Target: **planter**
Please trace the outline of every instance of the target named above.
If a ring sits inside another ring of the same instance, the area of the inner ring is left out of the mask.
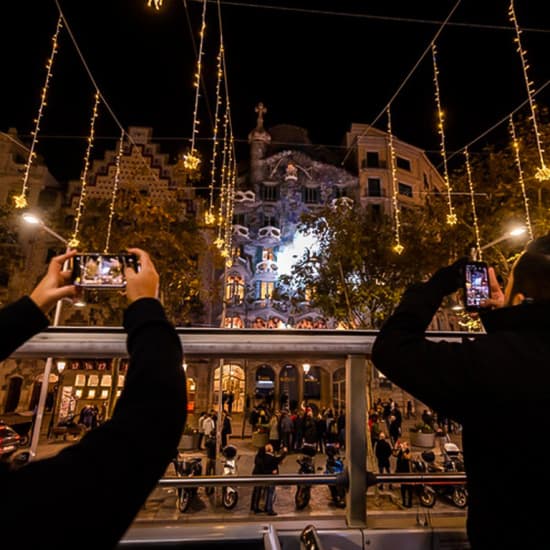
[[[185,434],[181,436],[178,448],[182,450],[192,450],[198,447],[198,434]]]
[[[260,448],[266,445],[268,441],[268,434],[266,433],[258,433],[256,432],[252,434],[252,445],[255,447]]]
[[[410,432],[411,445],[414,446],[426,448],[433,448],[435,445],[435,433]]]

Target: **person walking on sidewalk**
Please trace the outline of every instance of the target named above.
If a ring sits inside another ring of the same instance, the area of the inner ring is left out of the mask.
[[[198,421],[198,440],[197,447],[199,450],[203,450],[202,445],[203,440],[205,435],[204,422],[207,416],[207,414],[204,410],[202,413],[201,411]]]
[[[288,451],[287,447],[283,447],[280,454],[276,455],[271,443],[267,443],[265,446],[265,454],[263,458],[263,473],[266,475],[275,475],[279,474],[279,466],[286,456]],[[273,508],[276,487],[273,485],[269,485],[266,490],[266,500],[265,511],[268,515],[273,516],[277,515]]]

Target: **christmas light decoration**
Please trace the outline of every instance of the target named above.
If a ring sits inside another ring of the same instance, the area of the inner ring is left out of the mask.
[[[109,252],[110,239],[112,227],[112,222],[114,217],[116,200],[120,178],[120,171],[121,159],[123,151],[124,136],[125,134],[123,129],[122,129],[119,141],[117,154],[115,162],[115,172],[110,205],[109,215],[104,252],[105,253]]]
[[[529,78],[528,72],[529,66],[527,59],[527,52],[523,47],[521,41],[521,30],[519,26],[514,7],[514,1],[511,0],[508,13],[510,21],[513,23],[516,34],[515,41],[517,45],[517,50],[520,56],[526,88],[531,114],[531,118],[535,135],[540,165],[535,174],[535,178],[539,181],[543,181],[550,180],[550,168],[546,166],[544,158],[544,150],[542,144],[542,140],[538,125],[536,113],[537,107],[534,97],[533,83]]]
[[[194,82],[195,92],[195,96],[193,118],[190,151],[183,156],[184,166],[190,171],[196,171],[201,163],[201,159],[195,146],[196,135],[198,134],[200,122],[198,118],[198,109],[200,93],[200,86],[202,70],[202,60],[204,43],[204,39],[206,27],[206,12],[207,0],[203,0],[203,5],[201,23],[199,48],[197,58],[197,65]]]
[[[212,226],[215,222],[214,205],[214,190],[216,178],[216,167],[219,144],[218,136],[220,119],[219,118],[219,111],[221,103],[221,85],[223,78],[223,67],[222,69],[224,50],[223,45],[221,42],[217,58],[217,71],[216,94],[216,100],[214,120],[212,153],[211,164],[211,177],[209,189],[209,206],[208,210],[205,214],[205,223]]]
[[[448,171],[447,160],[444,125],[444,113],[441,106],[439,80],[438,78],[439,72],[437,64],[437,53],[435,43],[432,46],[432,54],[435,92],[435,96],[438,118],[438,131],[440,138],[440,148],[443,164],[443,174],[447,192],[447,201],[449,212],[447,215],[447,224],[454,225],[457,223],[457,217],[454,211],[452,200],[452,190]]]
[[[480,235],[476,204],[475,199],[474,186],[472,177],[472,173],[468,149],[467,146],[464,150],[465,159],[465,163],[469,188],[470,199],[471,203],[474,229],[475,235],[476,248],[477,260],[482,262],[482,249],[480,239]]]
[[[516,166],[518,170],[518,180],[520,184],[524,204],[526,224],[530,239],[533,239],[533,235],[529,207],[529,199],[527,196],[523,170],[520,155],[520,145],[516,133],[513,119],[513,115],[510,115],[509,120],[509,127],[515,159]]]
[[[390,157],[392,194],[392,200],[394,223],[394,228],[395,244],[391,249],[399,255],[403,252],[404,248],[400,241],[400,211],[398,199],[398,192],[396,162],[396,155],[393,143],[393,138],[390,106],[387,109],[387,115],[388,141]]]
[[[148,0],[147,7],[153,7],[158,11],[162,7],[163,1],[164,0]]]
[[[90,133],[88,139],[88,143],[84,159],[84,165],[81,177],[81,188],[78,205],[75,218],[73,234],[67,245],[71,248],[78,248],[80,242],[78,238],[80,221],[84,208],[86,195],[87,177],[89,169],[91,152],[94,146],[95,130],[95,124],[98,113],[100,98],[100,92],[96,90],[90,126]]]
[[[58,50],[58,42],[59,34],[63,26],[62,18],[60,14],[57,22],[56,29],[52,38],[52,49],[46,65],[46,76],[44,85],[42,89],[41,98],[37,116],[34,120],[35,124],[35,129],[31,132],[32,140],[23,178],[22,189],[20,194],[14,197],[15,205],[17,209],[28,207],[27,195],[28,189],[28,182],[33,161],[36,156],[35,149],[38,142],[38,135],[40,128],[40,124],[44,110],[47,104],[47,96],[50,80],[52,76],[52,71],[54,60]]]

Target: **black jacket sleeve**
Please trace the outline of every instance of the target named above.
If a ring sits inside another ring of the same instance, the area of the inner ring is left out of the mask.
[[[128,333],[128,347],[130,362],[125,385],[111,419],[83,437],[80,442],[67,448],[54,457],[33,462],[10,474],[2,482],[2,497],[0,507],[2,522],[23,535],[18,542],[18,547],[31,548],[43,547],[101,549],[114,547],[125,532],[172,459],[186,420],[187,403],[185,374],[182,368],[182,349],[177,333],[167,319],[160,303],[155,299],[143,298],[131,304],[125,313],[124,325]]]
[[[466,364],[474,364],[469,344],[443,341],[436,342],[428,340],[425,336],[425,332],[446,293],[434,279],[427,282],[414,285],[407,290],[395,312],[382,327],[374,343],[372,351],[372,360],[375,366],[393,382],[436,410],[451,414],[457,409],[453,406],[468,385]]]
[[[0,360],[4,360],[27,340],[48,326],[48,319],[29,296],[24,296],[15,302],[5,307],[0,310]]]

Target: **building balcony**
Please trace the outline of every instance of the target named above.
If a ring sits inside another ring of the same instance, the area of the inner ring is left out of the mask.
[[[279,228],[272,226],[264,226],[258,230],[258,239],[264,246],[275,245],[280,243],[281,237],[281,231]]]

